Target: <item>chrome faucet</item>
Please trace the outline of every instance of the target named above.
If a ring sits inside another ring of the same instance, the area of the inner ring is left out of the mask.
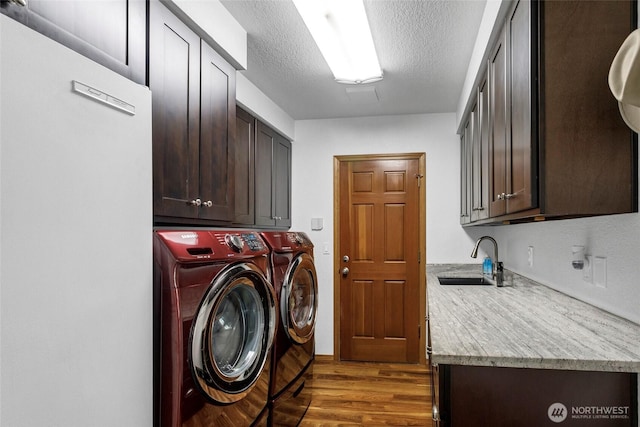
[[[492,275],[491,280],[497,287],[502,287],[504,282],[503,263],[499,261],[498,254],[498,245],[495,239],[489,236],[481,236],[476,242],[471,254],[471,258],[477,258],[477,254],[479,247],[480,243],[484,240],[489,240],[493,243],[494,247],[494,258]]]

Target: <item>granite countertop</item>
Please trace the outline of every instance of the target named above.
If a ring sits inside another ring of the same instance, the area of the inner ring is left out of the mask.
[[[640,372],[640,326],[509,271],[505,269],[505,287],[487,286],[464,286],[440,285],[436,276],[481,276],[481,265],[456,265],[427,265],[428,306],[432,348],[432,364],[447,364],[527,368],[624,372]]]

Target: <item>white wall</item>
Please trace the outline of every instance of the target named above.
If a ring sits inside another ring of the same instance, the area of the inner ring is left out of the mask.
[[[548,286],[640,324],[640,214],[627,214],[610,216],[493,227],[484,227],[480,230],[473,230],[472,234],[484,233],[494,236],[498,242],[501,256],[506,268],[522,274]],[[584,245],[588,254],[596,256],[606,257],[606,288],[601,288],[583,280],[583,272],[572,268],[571,263],[571,245]],[[527,262],[527,246],[534,246],[534,266],[530,268]]]
[[[459,225],[459,138],[455,133],[455,113],[436,114],[297,121],[292,152],[292,230],[307,232],[315,246],[316,267],[319,281],[319,313],[316,332],[317,354],[333,354],[333,157],[338,155],[420,152],[426,152],[426,177],[427,219],[426,234],[428,263],[458,262],[468,262],[473,242]],[[311,231],[311,218],[324,218],[324,228],[320,231]],[[329,253],[323,253],[326,245]]]
[[[242,74],[239,71],[236,76],[236,99],[237,103],[256,117],[276,130],[289,139],[295,139],[295,125],[294,120]]]

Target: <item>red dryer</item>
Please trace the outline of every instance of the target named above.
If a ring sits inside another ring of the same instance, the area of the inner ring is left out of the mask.
[[[260,233],[271,250],[270,263],[272,278],[280,314],[280,319],[273,348],[270,394],[271,408],[270,425],[279,427],[286,426],[297,426],[303,417],[311,401],[311,392],[308,386],[312,378],[315,352],[314,338],[318,297],[318,285],[313,256],[313,245],[307,235],[301,232],[272,231]]]
[[[154,232],[154,302],[155,306],[154,333],[154,425],[162,427],[191,427],[210,426],[222,427],[267,426],[272,347],[277,321],[277,310],[274,290],[269,281],[269,251],[257,232],[204,230],[167,230]]]

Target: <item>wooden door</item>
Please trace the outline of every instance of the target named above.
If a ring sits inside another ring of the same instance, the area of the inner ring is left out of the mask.
[[[255,152],[256,156],[255,183],[255,223],[259,226],[275,226],[272,192],[273,182],[273,149],[275,136],[275,132],[269,127],[258,121],[257,127]]]
[[[339,237],[337,267],[339,271],[340,360],[355,360],[395,362],[418,362],[422,354],[420,350],[422,324],[419,319],[422,311],[421,282],[421,231],[420,195],[421,163],[425,157],[408,157],[359,159],[341,161],[336,165],[339,197]]]
[[[507,51],[505,37],[505,30],[503,29],[490,58],[489,67],[489,98],[491,115],[490,124],[490,144],[491,148],[490,167],[490,208],[489,213],[492,218],[506,213],[506,202],[504,197],[507,192],[506,181],[506,159],[509,142],[510,134],[507,130],[509,126],[507,103]]]
[[[461,141],[462,168],[461,173],[461,189],[462,193],[461,200],[461,224],[469,224],[473,219],[473,215],[475,206],[473,203],[473,196],[475,180],[474,147],[476,146],[477,134],[477,105],[475,105],[470,112],[467,124],[465,126],[464,132]]]
[[[255,133],[256,119],[246,111],[238,107],[236,111],[236,130],[235,155],[235,215],[234,222],[238,224],[249,225],[254,225],[254,179],[255,157]]]
[[[273,158],[274,169],[273,174],[274,181],[273,196],[273,206],[275,215],[275,227],[291,227],[291,221],[291,143],[280,135],[276,135],[274,143]]]
[[[510,66],[508,91],[510,112],[509,116],[511,132],[509,152],[507,156],[507,172],[506,209],[507,213],[512,213],[535,207],[537,203],[537,191],[533,191],[537,180],[535,175],[536,167],[534,151],[535,140],[532,136],[532,98],[533,94],[532,81],[532,46],[531,3],[527,1],[519,1],[516,6],[508,22],[509,46],[508,62]]]
[[[201,86],[200,107],[201,111],[200,132],[200,179],[199,194],[202,201],[199,217],[205,219],[228,221],[233,220],[235,206],[234,201],[234,178],[236,117],[235,92],[236,70],[205,42],[201,42]]]
[[[200,53],[200,38],[165,7],[158,2],[151,2],[150,7],[149,85],[152,92],[152,106],[154,214],[157,217],[197,218],[199,207],[189,201],[199,199],[199,181]]]
[[[489,151],[489,140],[490,136],[489,123],[490,123],[488,83],[486,77],[479,86],[478,95],[478,105],[479,109],[477,122],[479,127],[478,132],[477,149],[476,156],[478,159],[478,164],[476,178],[479,183],[477,190],[474,192],[475,200],[474,204],[476,211],[476,215],[475,219],[480,220],[489,218]]]

